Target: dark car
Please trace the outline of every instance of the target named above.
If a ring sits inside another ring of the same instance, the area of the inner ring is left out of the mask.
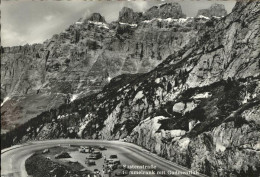
[[[107,166],[112,170],[118,169],[117,168],[120,164],[120,160],[118,159],[108,159],[107,162]]]
[[[94,169],[94,174],[100,174],[100,171],[98,169]]]
[[[92,147],[84,146],[86,147],[82,146],[79,148],[79,152],[84,153],[88,153],[92,152]]]
[[[89,159],[98,159],[102,158],[102,153],[98,151],[94,151],[89,155]]]
[[[96,165],[95,161],[94,160],[86,159],[85,164],[88,164],[86,165],[91,166]]]
[[[110,159],[117,159],[118,158],[117,155],[110,155]]]
[[[112,171],[116,169],[118,165],[118,164],[113,162],[109,162],[108,164],[108,168],[112,170]]]
[[[105,146],[99,146],[99,149],[102,150],[107,150]]]
[[[80,153],[85,153],[85,148],[84,147],[80,147],[79,150]]]

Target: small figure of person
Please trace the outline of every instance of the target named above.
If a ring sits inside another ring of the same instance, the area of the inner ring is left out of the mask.
[[[66,99],[66,104],[69,104],[70,102],[70,94],[67,94]]]
[[[112,174],[110,168],[108,171],[109,177],[112,177]]]
[[[104,177],[105,171],[104,167],[102,170],[102,177]],[[104,165],[103,164],[103,166],[104,166]]]

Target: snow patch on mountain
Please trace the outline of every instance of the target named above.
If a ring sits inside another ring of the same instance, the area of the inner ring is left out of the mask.
[[[120,25],[127,25],[133,27],[137,27],[137,24],[131,24],[127,23],[119,22]]]
[[[85,121],[85,122],[80,123],[79,131],[78,131],[77,135],[80,137],[82,137],[82,134],[87,125],[88,125],[89,121]]]
[[[10,100],[10,97],[5,97],[2,103],[1,104],[1,108],[3,106],[6,101]]]
[[[139,99],[143,97],[144,96],[143,91],[139,91],[136,95],[134,99],[134,102]]]
[[[88,23],[96,25],[101,28],[102,27],[106,29],[110,29],[109,28],[107,24],[102,22],[88,21]]]
[[[179,143],[180,149],[182,151],[186,149],[187,149],[188,146],[190,142],[190,139],[188,138],[182,138],[184,139],[180,139],[178,143]]]
[[[211,97],[212,94],[209,92],[204,92],[206,93],[201,93],[194,96],[191,98],[198,99],[203,98],[207,98]]]
[[[141,22],[145,23],[150,23],[156,21],[162,22],[173,23],[171,22],[183,23],[188,22],[188,21],[193,19],[193,17],[188,17],[186,18],[177,18],[179,19],[169,18],[164,19],[158,18],[154,18],[150,20],[145,20]]]
[[[205,19],[209,20],[211,18],[201,15],[200,14],[197,18]]]

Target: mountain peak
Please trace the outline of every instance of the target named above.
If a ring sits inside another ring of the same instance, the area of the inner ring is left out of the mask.
[[[94,13],[86,20],[91,21],[97,22],[101,22],[105,23],[106,22],[105,19],[101,14],[97,13]]]
[[[222,4],[214,4],[212,5],[211,6],[211,7],[207,9],[202,9],[198,11],[197,16],[202,15],[208,17],[212,17],[214,16],[219,17],[226,16],[227,14],[227,12],[224,5]]]
[[[144,14],[144,15],[148,21],[154,18],[160,18],[164,19],[169,18],[174,18],[176,19],[186,17],[186,15],[182,13],[182,9],[180,4],[175,2],[171,3],[165,3],[158,6],[154,6],[147,10]]]
[[[128,23],[132,24],[133,23],[137,23],[141,21],[142,17],[142,13],[140,12],[134,12],[133,9],[127,7],[123,7],[121,11],[119,13],[119,21],[124,23]]]

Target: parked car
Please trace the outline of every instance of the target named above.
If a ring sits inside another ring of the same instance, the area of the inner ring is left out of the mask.
[[[92,150],[92,148],[87,146],[83,147],[85,146],[80,146],[79,151],[81,153],[90,153]]]
[[[80,153],[85,153],[85,148],[83,147],[81,147],[78,149]]]
[[[108,162],[108,168],[112,170],[115,170],[117,168],[118,164],[112,161],[110,162]]]
[[[121,139],[119,139],[119,141],[123,142],[127,142],[129,141],[125,138]]]
[[[109,161],[113,161],[113,162],[118,164],[119,166],[121,163],[119,159],[108,159]]]
[[[102,150],[107,150],[105,146],[99,146],[99,149]]]
[[[98,169],[94,169],[94,174],[100,174],[100,171]]]
[[[118,159],[117,155],[110,155],[109,159]]]
[[[88,164],[86,165],[91,166],[96,165],[95,161],[94,160],[86,159],[85,164]]]
[[[93,147],[88,147],[88,152],[91,153],[95,150],[94,149]]]
[[[120,166],[120,160],[118,159],[108,159],[107,161],[107,165],[111,170],[115,170],[118,166],[119,164]]]
[[[97,159],[102,158],[102,153],[99,151],[94,151],[89,155],[89,159]]]
[[[86,154],[87,153],[91,153],[92,151],[92,147],[86,146],[85,149]]]

